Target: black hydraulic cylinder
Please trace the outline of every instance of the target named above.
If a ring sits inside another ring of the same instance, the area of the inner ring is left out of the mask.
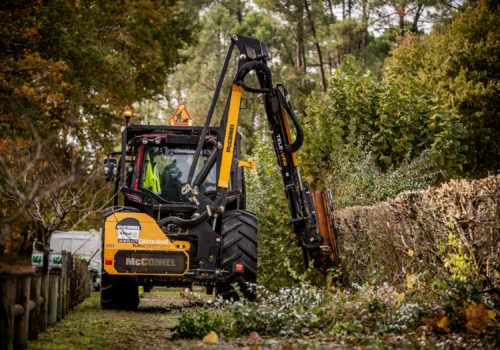
[[[192,185],[192,181],[194,174],[195,170],[197,167],[198,162],[205,139],[211,120],[218,98],[222,85],[229,63],[234,45],[234,40],[232,37],[230,46],[226,55],[222,70],[220,74],[219,78],[213,98],[207,116],[197,147],[196,152],[194,156],[193,162],[190,169],[187,181],[187,185],[188,184]]]

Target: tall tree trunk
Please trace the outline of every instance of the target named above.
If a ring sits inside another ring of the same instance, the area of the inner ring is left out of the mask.
[[[303,69],[305,71],[304,48],[304,41],[303,24],[301,20],[297,25],[297,31],[296,52],[296,66],[297,70]]]
[[[362,47],[365,48],[367,44],[368,34],[369,11],[368,6],[368,0],[363,0],[362,3],[362,28],[363,32],[362,39]]]
[[[305,52],[304,41],[302,41],[301,48],[302,57],[303,67],[303,72],[305,75],[307,68],[306,56]]]
[[[353,4],[353,0],[347,0],[347,18],[351,19],[351,16]]]
[[[368,39],[368,31],[369,15],[368,0],[362,0],[362,15],[361,19],[362,31],[362,36],[360,46],[361,55],[361,59],[364,65],[366,62],[366,50]]]
[[[306,71],[306,61],[305,57],[304,38],[304,33],[303,14],[304,10],[300,1],[299,1],[297,5],[297,12],[295,13],[297,22],[297,38],[296,55],[297,67],[298,69],[302,68],[304,74]]]
[[[330,13],[330,16],[332,19],[335,18],[333,11],[333,5],[331,0],[328,0],[328,5]]]
[[[415,15],[412,25],[411,30],[411,32],[416,34],[418,31],[418,22],[421,15],[423,11],[424,4],[423,1],[419,1],[418,4],[418,6]]]
[[[304,0],[304,6],[310,26],[311,32],[313,39],[314,45],[316,49],[318,60],[321,84],[322,91],[326,91],[326,80],[324,71],[323,66],[323,62],[320,45],[317,39],[316,31],[313,19],[312,20],[307,1],[308,0]]]
[[[396,7],[396,12],[399,17],[399,26],[400,36],[403,36],[404,34],[404,26],[405,22],[406,8],[404,4],[397,4]]]
[[[238,23],[241,25],[243,14],[242,15],[244,5],[243,4],[241,0],[236,0],[236,12]]]

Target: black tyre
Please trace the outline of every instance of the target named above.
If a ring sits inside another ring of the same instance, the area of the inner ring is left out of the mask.
[[[109,275],[107,272],[103,272],[101,279],[101,305],[103,309],[126,310],[136,310],[140,302],[137,283],[131,278],[127,276],[119,276]]]
[[[223,216],[222,239],[221,268],[226,271],[230,272],[226,281],[218,283],[215,290],[216,294],[221,296],[225,299],[238,299],[238,294],[232,286],[236,282],[240,290],[247,299],[251,300],[255,299],[255,294],[254,287],[248,284],[255,285],[257,280],[257,219],[254,213],[244,210],[229,211]],[[242,272],[236,271],[236,264],[240,264],[244,267]]]

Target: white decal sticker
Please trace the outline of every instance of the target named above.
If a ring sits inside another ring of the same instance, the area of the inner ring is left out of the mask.
[[[140,224],[139,220],[131,217],[128,217],[123,219],[118,222],[115,228],[115,232],[117,233],[118,238],[118,242],[123,243],[138,243],[140,234],[141,234],[142,228]]]

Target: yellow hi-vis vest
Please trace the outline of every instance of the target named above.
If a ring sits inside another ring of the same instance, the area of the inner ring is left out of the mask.
[[[150,160],[149,152],[146,156],[146,161],[147,163],[145,177],[143,181],[143,187],[149,189],[156,194],[160,193],[161,192],[160,181],[158,173],[157,165],[156,164],[152,165],[152,163]]]

